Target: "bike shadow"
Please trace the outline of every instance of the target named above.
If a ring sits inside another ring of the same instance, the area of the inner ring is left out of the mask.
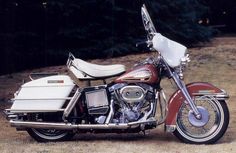
[[[118,141],[116,142],[123,141],[143,141],[147,142],[156,141],[166,141],[171,142],[169,141],[177,142],[181,142],[173,135],[168,133],[162,132],[158,132],[154,131],[156,132],[148,132],[142,133],[144,132],[136,133],[102,133],[96,134],[98,133],[92,133],[78,134],[74,137],[72,141]]]
[[[183,144],[183,142],[182,142],[171,133],[167,133],[163,131],[154,130],[154,131],[143,133],[142,132],[138,133],[117,133],[119,134],[113,133],[98,133],[100,134],[94,133],[77,134],[72,140],[73,141],[83,141],[87,142],[94,141],[105,141],[124,142],[129,142],[134,141],[136,142],[143,141],[141,142],[145,141],[145,143],[149,143],[155,142],[164,143],[168,142],[169,143],[178,143]],[[234,134],[232,135],[233,130],[232,132],[229,128],[229,131],[225,133],[225,135],[217,142],[213,144],[211,144],[209,145],[225,144],[231,143],[236,141],[236,139],[234,136]],[[193,144],[188,144],[191,145],[195,145]]]

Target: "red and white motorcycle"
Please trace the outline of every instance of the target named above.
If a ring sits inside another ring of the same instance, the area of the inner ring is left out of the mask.
[[[229,111],[225,100],[230,97],[225,91],[208,83],[196,82],[185,85],[183,81],[183,71],[189,59],[186,53],[186,47],[165,37],[157,32],[147,11],[145,5],[141,9],[141,13],[148,40],[145,42],[151,50],[158,52],[158,56],[149,58],[142,62],[136,65],[131,70],[126,71],[124,65],[98,65],[89,63],[77,58],[70,54],[67,62],[67,66],[72,75],[57,75],[40,78],[24,84],[21,87],[15,94],[12,107],[6,110],[7,117],[10,121],[10,125],[14,127],[18,130],[26,130],[36,141],[51,141],[66,140],[72,138],[76,133],[87,132],[113,132],[117,133],[138,132],[154,128],[161,124],[165,124],[165,131],[172,133],[184,142],[188,143],[205,144],[213,143],[220,139],[226,131],[229,123]],[[173,79],[178,89],[167,101],[164,93],[160,85],[160,83],[163,78]],[[91,86],[90,82],[95,80],[103,80],[104,84],[96,86]],[[78,81],[87,81],[88,85],[82,88],[78,85]],[[117,77],[110,83],[106,84],[105,80],[111,77]]]

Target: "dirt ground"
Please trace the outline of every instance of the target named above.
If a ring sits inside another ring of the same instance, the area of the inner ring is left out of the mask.
[[[182,143],[171,134],[165,133],[163,126],[147,132],[145,136],[142,134],[88,134],[76,135],[72,141],[51,143],[39,143],[34,140],[25,132],[17,132],[14,128],[10,127],[8,122],[5,118],[2,113],[3,110],[10,107],[6,101],[14,96],[12,95],[20,85],[23,79],[27,81],[28,74],[32,72],[54,72],[67,73],[65,66],[58,66],[26,71],[2,76],[0,76],[0,148],[0,153],[16,153],[53,153],[76,152],[114,153],[139,153],[144,152],[150,153],[154,152],[167,153],[169,152],[174,153],[200,153],[225,153],[236,152],[236,102],[235,104],[236,93],[236,37],[220,37],[215,39],[210,43],[206,44],[205,47],[194,48],[190,49],[190,55],[191,61],[185,73],[185,82],[203,81],[212,83],[217,86],[224,89],[229,93],[230,97],[228,101],[228,105],[230,112],[230,123],[228,129],[223,138],[215,144],[211,145],[192,145]],[[91,62],[101,64],[121,63],[129,67],[138,61],[142,60],[146,57],[155,55],[155,53],[147,53],[145,54],[131,55],[123,57],[109,59],[105,61],[103,60],[94,60]],[[173,90],[171,85],[167,79],[162,84],[164,89],[168,89],[166,95],[170,95]]]

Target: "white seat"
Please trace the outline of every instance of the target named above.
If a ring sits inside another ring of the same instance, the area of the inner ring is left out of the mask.
[[[70,70],[74,73],[77,78],[82,79],[91,79],[102,78],[106,78],[116,76],[125,72],[125,66],[120,64],[110,65],[100,65],[89,63],[80,59],[76,58],[74,58],[72,63],[73,63],[71,67],[70,65]],[[74,67],[76,68],[73,68]]]

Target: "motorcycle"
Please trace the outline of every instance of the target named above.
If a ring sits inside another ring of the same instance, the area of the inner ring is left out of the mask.
[[[117,64],[113,65],[101,65],[93,64],[74,57],[70,52],[67,64],[70,75],[55,75],[39,78],[23,84],[15,94],[11,108],[4,110],[6,114],[11,126],[19,130],[24,130],[37,141],[41,142],[65,140],[71,139],[77,133],[95,132],[132,133],[144,132],[147,130],[156,128],[159,125],[164,124],[166,132],[171,132],[178,138],[185,143],[204,144],[209,144],[214,143],[222,137],[226,131],[229,123],[229,113],[226,101],[229,97],[225,91],[209,83],[201,82],[197,82],[185,84],[183,80],[183,72],[189,60],[186,47],[176,42],[169,39],[157,32],[150,17],[144,4],[141,8],[141,13],[144,26],[147,33],[147,41],[137,44],[140,45],[145,44],[151,50],[157,52],[157,56],[148,58],[127,71],[124,65]],[[163,78],[167,78],[173,80],[178,88],[168,100],[167,99],[160,83]],[[95,80],[103,80],[104,84],[96,86],[89,84]],[[116,77],[111,83],[106,84],[106,79]],[[87,82],[86,87],[81,87],[78,82]]]

